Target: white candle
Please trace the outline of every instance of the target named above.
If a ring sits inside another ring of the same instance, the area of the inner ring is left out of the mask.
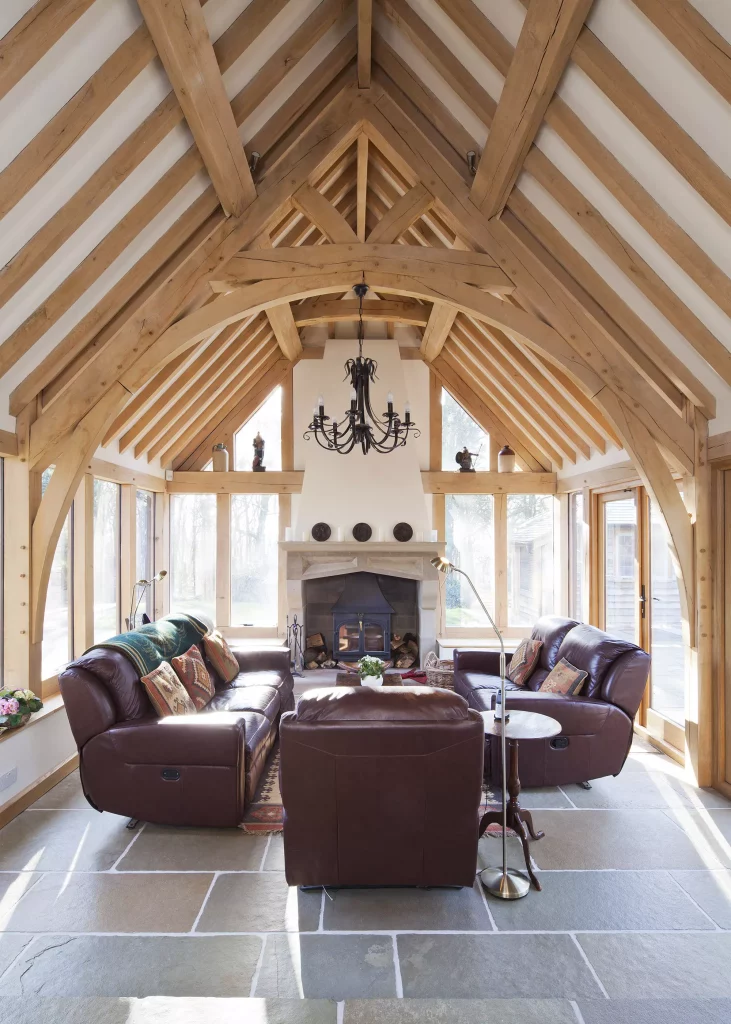
[[[303,530],[302,532],[301,541],[304,542],[308,542],[310,538],[310,531],[308,530]]]
[[[336,532],[336,538],[338,542],[342,542],[343,540],[343,528],[339,526],[338,525]]]
[[[285,542],[291,542],[293,539],[293,529],[290,525],[285,528]]]
[[[419,542],[423,542],[424,538],[424,535],[423,531],[417,531],[416,534],[416,541]]]
[[[431,541],[436,543],[438,540],[438,531],[436,530],[431,530],[430,533],[430,537]]]

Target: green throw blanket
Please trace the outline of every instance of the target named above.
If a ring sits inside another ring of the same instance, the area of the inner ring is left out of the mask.
[[[210,629],[203,622],[186,613],[176,613],[164,617],[152,623],[146,624],[135,630],[112,637],[105,642],[93,645],[89,650],[100,648],[109,648],[120,651],[131,660],[141,676],[146,675],[159,666],[162,662],[185,653],[192,645],[197,644]]]

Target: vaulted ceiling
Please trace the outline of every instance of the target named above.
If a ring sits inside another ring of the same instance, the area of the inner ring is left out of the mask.
[[[47,465],[72,431],[105,399],[102,443],[167,466],[199,469],[216,433],[242,423],[308,350],[306,327],[355,316],[348,278],[362,265],[376,283],[367,316],[409,326],[435,375],[491,434],[513,445],[525,469],[556,469],[632,441],[637,451],[647,430],[675,470],[693,471],[692,410],[710,419],[713,431],[731,429],[731,15],[728,4],[694,0],[339,0],[6,0],[0,11],[0,263],[0,426],[29,425],[33,463]]]

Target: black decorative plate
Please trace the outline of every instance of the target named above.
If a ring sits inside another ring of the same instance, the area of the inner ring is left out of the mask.
[[[314,540],[320,542],[328,541],[332,532],[330,526],[322,521],[313,526],[311,533]]]
[[[362,542],[368,541],[372,535],[372,529],[367,523],[358,523],[353,528],[352,532],[353,536],[357,541]]]
[[[408,523],[402,522],[396,525],[393,529],[393,535],[396,540],[400,542],[406,542],[412,539],[414,530]]]

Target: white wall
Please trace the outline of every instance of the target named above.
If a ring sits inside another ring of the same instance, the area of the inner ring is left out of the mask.
[[[62,708],[6,736],[0,743],[0,777],[13,770],[18,770],[15,783],[0,793],[0,810],[45,775],[58,767],[76,752],[76,746],[71,733],[65,709]]]
[[[430,529],[430,519],[419,473],[428,456],[428,368],[415,362],[401,362],[397,344],[387,340],[366,340],[365,354],[378,361],[378,377],[371,392],[377,411],[385,410],[388,390],[394,393],[395,409],[403,415],[405,402],[410,400],[413,418],[423,427],[420,440],[409,439],[405,447],[388,454],[369,453],[366,457],[356,451],[345,457],[321,449],[314,439],[306,442],[302,436],[312,417],[312,411],[318,394],[324,395],[326,414],[342,418],[349,405],[349,382],[343,380],[345,359],[357,355],[357,341],[331,338],[326,344],[323,360],[302,360],[294,369],[294,398],[295,468],[305,470],[303,490],[292,512],[296,538],[320,521],[328,522],[333,528],[342,527],[346,539],[355,523],[365,522],[373,527],[375,539],[379,529],[384,531],[384,539],[391,539],[392,526],[401,521],[410,522],[416,534]]]

